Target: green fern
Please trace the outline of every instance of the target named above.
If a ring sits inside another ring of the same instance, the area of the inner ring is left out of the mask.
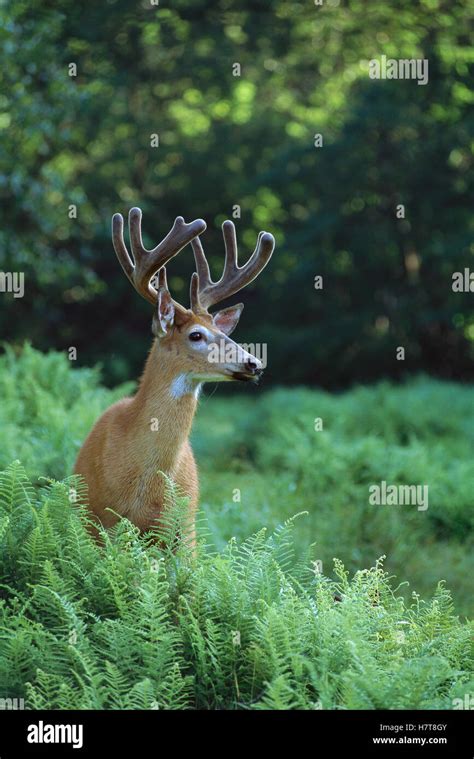
[[[166,483],[166,511],[147,536],[123,518],[109,531],[101,530],[102,546],[90,536],[85,484],[79,476],[67,477],[80,441],[100,411],[114,396],[99,386],[96,372],[70,369],[66,358],[54,354],[43,356],[28,346],[19,357],[8,351],[0,359],[0,392],[6,404],[0,411],[5,443],[2,452],[5,469],[0,472],[0,680],[4,697],[24,698],[29,709],[363,709],[448,708],[474,692],[472,625],[459,620],[451,595],[438,577],[449,575],[461,590],[469,577],[469,544],[464,528],[468,520],[470,462],[465,458],[460,469],[453,461],[466,453],[457,431],[471,440],[469,388],[453,393],[437,382],[419,381],[406,388],[357,389],[337,399],[312,390],[278,391],[258,400],[258,408],[235,399],[235,411],[245,407],[247,415],[226,435],[226,470],[216,489],[215,433],[202,428],[197,437],[213,470],[204,473],[197,560],[189,548],[189,502],[170,479]],[[433,506],[426,514],[367,511],[367,483],[381,477],[388,467],[400,481],[434,481]],[[410,593],[393,579],[394,555],[404,575],[416,578],[415,589],[434,587],[434,593]],[[449,391],[455,421],[433,420],[427,405],[438,406]],[[316,444],[309,420],[315,416],[315,403],[329,435]],[[215,398],[212,410],[227,430],[228,411]],[[215,494],[233,491],[236,476],[242,488],[241,502]],[[373,433],[382,408],[386,449]],[[450,464],[445,468],[437,438],[446,442]],[[242,448],[258,465],[258,473],[240,456]],[[389,558],[364,570],[383,550]],[[343,555],[348,568],[338,559],[331,568],[327,556]],[[324,558],[324,573],[315,571],[315,558]],[[7,462],[24,453],[24,464]],[[253,434],[264,425],[266,435]],[[354,441],[353,429],[363,430]]]

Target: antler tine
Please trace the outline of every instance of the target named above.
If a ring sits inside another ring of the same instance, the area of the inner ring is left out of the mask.
[[[196,237],[191,242],[197,271],[192,275],[190,287],[190,301],[191,309],[197,313],[205,309],[200,301],[200,290],[212,286],[212,281],[208,262],[205,255],[200,238]]]
[[[115,213],[112,218],[112,239],[114,248],[118,259],[127,277],[133,285],[133,276],[134,266],[124,242],[123,233],[124,221],[122,215],[119,213]]]
[[[226,220],[222,226],[225,248],[225,261],[223,273],[218,282],[212,282],[210,275],[209,266],[199,239],[192,240],[192,245],[195,258],[197,272],[191,282],[191,308],[195,311],[206,311],[212,306],[237,292],[254,280],[267,264],[270,259],[274,249],[275,241],[273,235],[264,231],[259,233],[256,247],[247,263],[243,267],[238,267],[238,259],[235,226],[232,221]]]
[[[198,273],[194,272],[191,277],[190,288],[190,307],[193,312],[198,313],[204,310],[199,300],[199,295],[200,279]]]
[[[222,228],[225,250],[225,261],[223,278],[225,278],[226,274],[236,271],[238,268],[238,252],[235,226],[232,221],[228,220],[223,223]]]
[[[197,237],[192,240],[191,245],[193,250],[197,272],[202,287],[207,286],[212,282],[210,274],[209,264],[207,260],[199,237]]]
[[[138,208],[132,208],[129,213],[129,233],[134,263],[131,259],[123,239],[123,217],[119,214],[114,214],[112,222],[112,238],[115,251],[125,273],[139,294],[154,305],[157,301],[157,292],[150,282],[151,278],[155,274],[188,243],[196,236],[202,233],[206,228],[206,224],[201,218],[187,224],[181,216],[177,217],[172,228],[163,240],[153,250],[147,250],[142,243],[141,225],[142,211]]]
[[[157,287],[154,288],[157,290],[161,288],[168,290],[167,276],[166,267],[164,266],[159,270],[157,278]]]

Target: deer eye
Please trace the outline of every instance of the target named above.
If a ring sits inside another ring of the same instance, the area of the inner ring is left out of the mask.
[[[194,331],[189,334],[189,339],[193,342],[197,342],[203,339],[204,339],[204,335],[200,332],[198,331]]]

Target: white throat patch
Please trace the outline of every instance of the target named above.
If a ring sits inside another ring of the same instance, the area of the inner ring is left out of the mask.
[[[183,373],[178,375],[172,380],[170,388],[170,394],[173,399],[178,399],[188,394],[193,394],[196,399],[198,398],[201,387],[201,383],[198,379],[194,378],[192,374],[188,373]]]

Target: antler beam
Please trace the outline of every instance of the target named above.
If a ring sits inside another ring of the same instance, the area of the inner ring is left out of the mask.
[[[207,311],[212,306],[234,294],[253,281],[263,269],[271,258],[275,244],[274,236],[264,231],[259,233],[256,248],[247,263],[239,268],[235,226],[232,221],[226,220],[222,226],[225,248],[225,261],[223,274],[218,282],[212,282],[208,263],[199,236],[191,241],[196,264],[196,271],[193,275],[191,282],[191,307],[194,312]]]
[[[184,246],[206,229],[206,223],[201,219],[197,219],[189,223],[185,223],[183,217],[177,216],[172,228],[163,240],[153,250],[147,250],[142,243],[141,224],[142,213],[140,209],[135,207],[129,211],[129,231],[133,260],[130,256],[124,241],[123,233],[124,223],[122,215],[116,212],[112,219],[112,240],[117,257],[126,275],[138,293],[152,304],[156,304],[158,296],[156,290],[150,283],[151,278],[172,258],[177,255]]]

